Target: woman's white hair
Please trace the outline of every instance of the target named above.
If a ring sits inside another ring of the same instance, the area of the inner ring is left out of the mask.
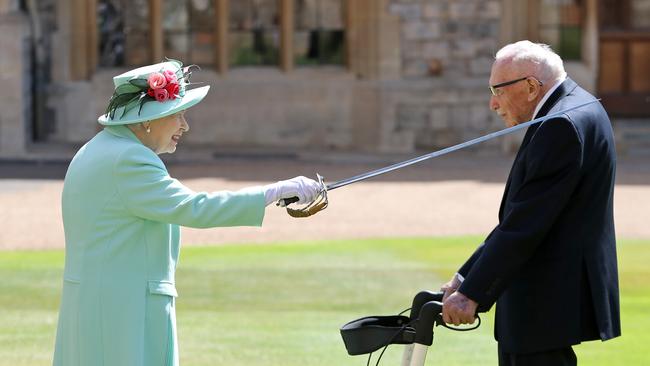
[[[567,76],[564,68],[562,59],[546,44],[534,43],[527,40],[523,40],[505,46],[496,53],[495,59],[497,62],[504,61],[511,61],[514,67],[519,67],[528,69],[532,68],[533,76],[539,78],[542,82],[550,84]]]

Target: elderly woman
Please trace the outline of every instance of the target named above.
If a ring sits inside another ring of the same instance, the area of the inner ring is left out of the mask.
[[[136,69],[114,78],[115,90],[105,114],[98,119],[105,128],[79,150],[69,166],[63,187],[62,206],[66,245],[66,258],[62,297],[54,357],[54,366],[86,366],[95,365],[152,366],[179,365],[175,320],[175,271],[180,249],[180,225],[199,228],[237,226],[261,226],[267,204],[283,198],[298,197],[300,203],[310,202],[321,188],[317,182],[304,177],[236,191],[194,192],[170,176],[157,154],[174,152],[181,136],[189,130],[183,111],[202,100],[208,92],[209,86],[187,90],[189,70],[175,60]]]

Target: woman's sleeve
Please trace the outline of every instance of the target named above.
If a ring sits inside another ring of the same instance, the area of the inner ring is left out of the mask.
[[[221,191],[209,193],[192,191],[177,180],[170,177],[163,163],[154,153],[144,146],[134,146],[121,154],[114,167],[114,176],[118,193],[128,210],[134,215],[145,219],[198,228],[238,226],[261,226],[264,217],[265,205],[264,193],[260,187],[253,187],[235,191]]]

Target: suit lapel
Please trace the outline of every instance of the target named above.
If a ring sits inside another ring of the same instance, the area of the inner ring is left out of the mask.
[[[534,118],[538,118],[547,115],[552,108],[556,105],[558,101],[571,92],[577,87],[577,84],[569,78],[568,78],[557,87],[542,106]],[[520,157],[541,123],[537,123],[532,125],[528,128],[515,158],[509,175],[506,184],[499,211],[499,220],[502,221],[506,202],[512,180],[512,175],[515,167],[518,163]]]
[[[535,132],[539,124],[534,124],[528,128],[516,155],[511,168],[504,190],[500,206],[499,213],[499,221],[503,220],[505,205],[512,180],[513,174],[514,169],[518,162],[522,153],[531,139]]]

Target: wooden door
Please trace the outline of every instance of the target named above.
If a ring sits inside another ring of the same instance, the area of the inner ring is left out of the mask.
[[[600,56],[598,84],[598,93],[611,115],[625,117],[650,117],[650,2],[646,0],[600,0]]]

